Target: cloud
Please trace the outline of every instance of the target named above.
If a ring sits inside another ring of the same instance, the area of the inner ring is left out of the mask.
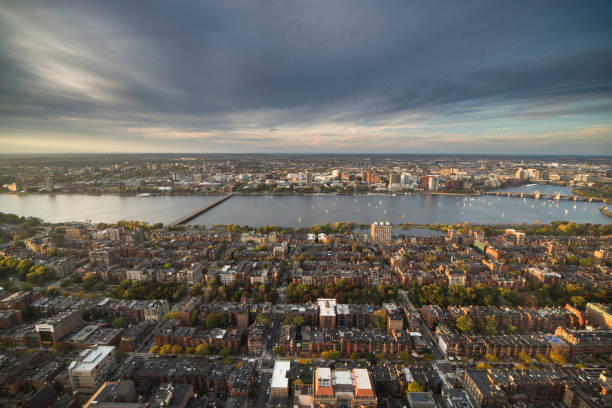
[[[612,11],[604,2],[591,2],[587,5],[561,1],[493,4],[483,1],[448,3],[345,1],[334,2],[312,1],[146,2],[146,7],[122,1],[85,1],[61,2],[26,1],[0,5],[0,145],[11,151],[29,151],[37,145],[26,141],[38,139],[60,151],[79,135],[86,135],[82,150],[131,151],[317,151],[447,151],[451,149],[496,149],[503,137],[523,141],[510,147],[518,153],[542,147],[557,135],[607,126],[612,103],[612,28],[608,25]],[[552,149],[612,153],[612,147],[604,145],[592,135],[584,134],[580,143],[567,138],[568,147],[552,143]],[[28,135],[21,146],[15,135]]]

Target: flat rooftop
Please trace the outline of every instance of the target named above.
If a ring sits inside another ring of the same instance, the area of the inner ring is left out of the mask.
[[[271,381],[271,388],[288,388],[288,382],[287,373],[290,369],[291,361],[283,360],[276,360],[274,365],[272,378]]]
[[[71,363],[68,368],[74,371],[91,371],[105,358],[115,350],[115,346],[98,346],[84,350],[78,355],[80,356]]]

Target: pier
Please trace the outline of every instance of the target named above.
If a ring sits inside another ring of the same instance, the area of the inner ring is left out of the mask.
[[[230,193],[208,204],[189,213],[182,217],[177,219],[167,225],[172,226],[181,225],[185,223],[202,214],[216,206],[232,197],[234,193]]]

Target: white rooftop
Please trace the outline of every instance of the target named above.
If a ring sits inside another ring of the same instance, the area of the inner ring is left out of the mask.
[[[317,302],[319,307],[320,315],[323,316],[335,316],[336,314],[336,300],[334,299],[318,299]]]
[[[276,360],[274,365],[272,378],[271,381],[271,388],[288,388],[288,380],[286,375],[290,368],[291,361],[285,360]]]
[[[335,370],[334,373],[334,384],[341,385],[351,385],[353,384],[352,380],[352,376],[350,371],[342,370]]]
[[[367,369],[354,369],[353,371],[355,376],[355,380],[357,388],[361,390],[372,389],[372,387]]]
[[[94,369],[102,360],[112,353],[116,346],[96,346],[91,348],[87,349],[80,353],[78,358],[71,362],[68,368],[74,371],[90,371]]]
[[[317,379],[319,386],[330,386],[331,384],[331,369],[327,367],[318,367],[316,371],[317,375]]]

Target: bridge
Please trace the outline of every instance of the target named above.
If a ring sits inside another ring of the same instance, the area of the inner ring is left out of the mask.
[[[597,202],[601,202],[605,204],[609,203],[610,199],[601,198],[595,197],[582,197],[574,195],[561,195],[560,193],[552,194],[544,194],[537,191],[535,193],[513,192],[486,192],[483,194],[487,195],[503,197],[529,198],[540,199],[563,200],[580,201]]]
[[[182,225],[191,220],[202,214],[225,201],[232,197],[234,193],[230,193],[210,203],[187,214],[179,218],[168,224],[170,226]]]

